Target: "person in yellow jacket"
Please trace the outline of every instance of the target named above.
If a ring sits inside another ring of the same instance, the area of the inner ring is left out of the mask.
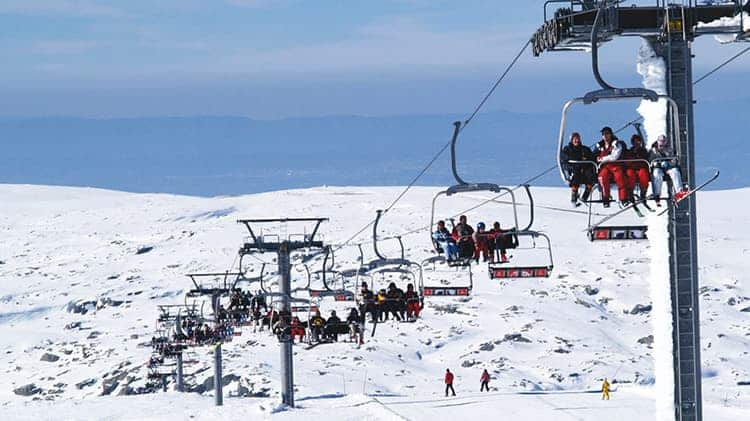
[[[607,400],[611,399],[610,398],[609,394],[610,388],[610,384],[607,379],[608,378],[605,378],[602,384],[602,400],[606,399]]]

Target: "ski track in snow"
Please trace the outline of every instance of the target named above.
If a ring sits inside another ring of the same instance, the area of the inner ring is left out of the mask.
[[[191,286],[185,272],[228,270],[247,231],[234,221],[242,217],[319,216],[332,218],[321,229],[325,242],[340,243],[372,218],[376,209],[390,202],[400,188],[326,187],[211,199],[157,194],[136,194],[84,188],[0,185],[0,234],[0,370],[0,411],[16,418],[117,419],[175,419],[215,417],[365,419],[418,419],[494,413],[533,419],[640,419],[655,412],[653,359],[648,337],[654,333],[650,314],[628,314],[638,304],[650,304],[648,242],[589,242],[584,234],[586,216],[538,208],[535,228],[551,234],[556,267],[550,279],[489,281],[485,266],[476,267],[474,297],[429,299],[421,320],[414,324],[389,322],[377,327],[377,335],[358,350],[347,343],[320,346],[309,351],[295,345],[295,375],[299,408],[279,411],[279,353],[276,338],[244,328],[242,335],[224,346],[224,373],[241,377],[225,387],[225,407],[213,408],[212,392],[179,394],[172,392],[120,397],[144,382],[158,304],[178,304]],[[750,202],[750,189],[698,193],[703,384],[706,419],[742,419],[750,415],[750,398],[738,381],[749,381],[748,345],[750,294],[743,285],[748,273],[750,217],[734,204]],[[381,222],[383,237],[427,225],[434,188],[414,188]],[[201,384],[213,374],[210,349],[194,347],[186,355],[189,384]],[[501,220],[505,227],[513,216],[507,205],[488,205],[468,214],[470,222]],[[408,257],[419,262],[431,255],[427,231],[403,237]],[[453,214],[477,204],[482,195],[438,201],[438,215]],[[538,205],[558,206],[567,203],[567,189],[534,188]],[[602,404],[597,393],[573,393],[582,390],[596,390],[605,376],[616,380],[612,401]],[[356,267],[357,247],[345,247],[336,254],[336,270]],[[455,373],[458,397],[444,400],[442,378],[446,366]],[[491,394],[478,394],[479,376],[484,367],[492,374]],[[42,391],[29,397],[15,395],[14,389],[32,383]],[[512,254],[518,263],[532,263],[534,257],[517,249]],[[366,261],[374,259],[367,231],[362,238]],[[383,242],[380,247],[389,257],[397,254],[397,242]],[[322,302],[322,309],[344,311],[347,305]],[[100,396],[113,377],[122,378],[107,396]],[[568,392],[545,395],[517,395],[529,391]],[[612,223],[636,222],[629,212]],[[60,358],[54,362],[40,361],[46,352]],[[239,391],[265,397],[236,397]],[[520,207],[519,224],[527,218]],[[145,247],[154,247],[146,253],[135,254]]]

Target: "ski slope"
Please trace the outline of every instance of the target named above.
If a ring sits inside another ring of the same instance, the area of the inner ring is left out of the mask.
[[[242,335],[224,346],[225,407],[213,408],[212,388],[203,393],[132,395],[144,382],[158,304],[184,304],[184,293],[192,287],[184,273],[236,269],[236,253],[247,231],[235,220],[253,217],[330,217],[321,229],[325,242],[340,244],[374,217],[374,210],[386,206],[402,189],[395,187],[323,187],[235,197],[203,198],[62,187],[0,185],[0,366],[0,411],[14,419],[136,419],[235,418],[418,419],[503,414],[510,418],[549,419],[650,419],[655,409],[651,314],[631,310],[651,303],[648,242],[589,242],[584,234],[586,216],[568,207],[568,189],[535,188],[536,228],[552,236],[556,270],[549,279],[490,281],[482,264],[475,271],[474,296],[467,298],[436,298],[428,301],[422,319],[412,324],[384,323],[360,349],[347,342],[320,346],[310,350],[295,346],[296,410],[279,411],[279,352],[276,338],[244,329]],[[741,419],[750,416],[748,392],[736,383],[750,381],[750,368],[747,364],[750,294],[745,286],[750,252],[750,216],[741,210],[750,202],[750,189],[698,193],[699,211],[703,385],[706,420]],[[415,187],[381,220],[381,237],[401,233],[428,225],[431,199],[439,188]],[[188,384],[201,386],[213,373],[210,349],[197,347],[187,354]],[[508,204],[492,203],[467,213],[470,223],[501,221],[506,228],[514,218]],[[432,255],[427,230],[403,236],[407,257],[419,262]],[[451,215],[481,203],[487,196],[474,193],[438,202],[438,215]],[[345,270],[357,267],[357,247],[344,247],[336,253],[336,269]],[[443,398],[442,375],[447,367],[455,373],[458,398]],[[581,393],[598,389],[603,376],[615,381],[611,402],[602,402],[597,393]],[[514,250],[514,262],[537,264],[545,254]],[[492,374],[491,393],[478,394],[479,377],[484,367]],[[361,238],[367,262],[374,258],[367,229]],[[646,223],[629,213],[611,223]],[[396,256],[396,241],[382,242],[384,254]],[[347,309],[345,305],[321,302],[322,311]],[[519,225],[526,225],[528,206],[519,205]],[[13,390],[33,384],[31,396],[19,396]],[[260,262],[246,258],[252,269],[257,274]],[[273,255],[258,257],[273,266]]]

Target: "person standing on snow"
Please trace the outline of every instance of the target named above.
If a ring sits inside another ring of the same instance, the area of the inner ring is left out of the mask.
[[[484,391],[485,390],[489,392],[489,384],[490,376],[487,370],[485,369],[482,374],[480,378],[481,385],[480,388],[480,392]]]
[[[456,396],[455,389],[454,391],[453,384],[454,377],[453,373],[451,373],[449,369],[446,369],[445,380],[446,387],[445,390],[445,394],[446,398],[448,395],[448,393],[449,389],[452,393],[452,396]]]
[[[610,384],[607,379],[608,378],[604,378],[604,380],[602,384],[602,400],[609,400],[610,398],[609,394],[610,388]]]

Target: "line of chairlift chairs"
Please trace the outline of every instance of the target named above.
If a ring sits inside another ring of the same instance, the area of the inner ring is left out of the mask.
[[[497,202],[498,197],[508,195],[513,215],[513,226],[504,230],[506,248],[513,251],[515,257],[509,261],[500,258],[498,250],[492,250],[496,257],[486,264],[490,279],[503,278],[545,278],[550,276],[554,267],[550,237],[546,234],[532,229],[534,221],[534,200],[528,185],[521,186],[528,200],[528,220],[525,226],[520,224],[515,190],[492,183],[468,183],[459,176],[456,167],[456,144],[462,123],[456,121],[451,144],[451,170],[456,183],[437,193],[432,200],[430,219],[430,242],[436,254],[418,263],[407,258],[403,241],[400,235],[381,240],[377,234],[384,211],[377,210],[372,233],[373,259],[366,261],[362,244],[347,245],[358,249],[358,266],[337,271],[333,247],[304,253],[294,265],[305,280],[303,284],[292,289],[291,316],[306,321],[323,307],[354,307],[357,296],[356,290],[364,283],[375,293],[393,283],[403,290],[408,283],[418,289],[421,307],[427,298],[471,295],[474,287],[473,256],[465,255],[449,260],[431,234],[439,211],[436,205],[444,199],[460,197],[482,192],[497,195],[485,202]],[[222,298],[229,298],[238,293],[245,298],[255,285],[254,298],[262,300],[264,308],[273,307],[274,301],[282,298],[280,293],[272,291],[264,262],[256,276],[248,277],[255,269],[244,269],[244,258],[255,252],[243,246],[239,252],[239,272],[188,274],[195,288],[186,294],[184,305],[160,305],[155,335],[152,341],[153,354],[149,363],[149,385],[162,388],[167,377],[174,375],[175,360],[191,347],[205,345],[220,340],[226,343],[241,334],[241,328],[250,325],[252,303],[244,301],[240,307],[228,312],[223,320],[217,320]],[[569,164],[593,165],[598,173],[599,166],[592,162],[564,161],[562,153],[565,144],[568,110],[575,104],[591,105],[602,100],[663,100],[668,104],[671,142],[676,155],[669,160],[680,158],[680,143],[677,137],[680,130],[677,104],[669,97],[646,89],[602,89],[570,100],[563,106],[558,143],[557,162],[562,181],[567,184],[567,168]],[[588,201],[587,237],[591,240],[645,240],[647,227],[641,224],[621,225],[605,225],[609,221],[627,211],[629,207],[611,212],[595,222],[595,216],[602,216],[599,210],[594,213],[592,204],[602,202],[601,198]],[[540,251],[545,260],[534,264],[516,265],[517,256]],[[380,250],[379,241],[397,241],[399,257],[388,257]],[[308,263],[322,255],[322,268],[312,272]],[[209,335],[201,338],[194,332],[209,325],[213,326]],[[274,320],[265,316],[263,321],[270,332]],[[206,310],[206,297],[210,297],[211,315]],[[621,164],[640,160],[623,159],[615,162]],[[313,281],[321,284],[322,288],[312,288]],[[340,333],[348,332],[350,328],[342,326]],[[443,219],[453,222],[456,214]],[[645,161],[649,168],[656,163]],[[308,297],[299,297],[299,293],[306,293]],[[660,199],[670,203],[670,197]]]

